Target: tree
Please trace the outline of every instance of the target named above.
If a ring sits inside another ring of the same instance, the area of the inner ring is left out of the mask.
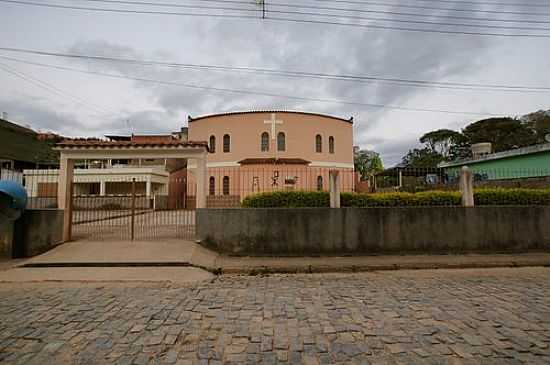
[[[459,132],[447,129],[439,129],[425,134],[420,138],[420,142],[426,144],[429,149],[440,154],[444,158],[442,159],[448,160],[453,152],[457,153],[456,152],[456,146],[464,144],[466,142],[466,138]]]
[[[537,143],[537,133],[525,123],[518,119],[504,117],[506,118],[493,118],[481,120],[473,123],[467,126],[463,129],[463,133],[470,144],[485,142],[491,142],[494,152],[498,152],[535,144]]]
[[[438,164],[444,160],[443,156],[438,152],[434,150],[427,146],[423,148],[410,150],[402,159],[402,163],[405,167],[418,168],[434,168],[438,166]]]
[[[384,169],[382,161],[379,154],[377,152],[366,150],[360,150],[354,154],[354,166],[356,171],[359,172],[362,181],[368,180],[370,176],[372,176],[376,173],[381,171]]]
[[[536,135],[537,143],[546,143],[548,142],[545,137],[550,134],[550,110],[546,111],[544,110],[540,110],[526,115],[521,118],[527,125]]]

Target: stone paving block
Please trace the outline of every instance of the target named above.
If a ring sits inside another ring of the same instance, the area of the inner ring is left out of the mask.
[[[138,285],[130,287],[105,285],[100,288],[48,287],[38,285],[34,288],[0,288],[0,363],[20,363],[39,364],[76,362],[80,364],[110,363],[185,364],[259,363],[314,364],[479,364],[549,363],[550,353],[550,269],[534,268],[491,271],[458,272],[439,270],[432,275],[422,271],[377,274],[275,275],[260,277],[225,276],[211,283],[189,286]]]

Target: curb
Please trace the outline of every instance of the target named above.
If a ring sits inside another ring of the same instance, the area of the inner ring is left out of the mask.
[[[254,275],[277,274],[291,274],[298,273],[302,274],[313,273],[350,273],[380,271],[413,270],[461,269],[506,268],[533,267],[550,267],[550,261],[544,260],[539,262],[500,262],[478,263],[480,262],[451,264],[447,263],[429,263],[425,264],[421,263],[400,264],[364,265],[346,265],[337,267],[322,265],[292,266],[270,266],[244,267],[240,268],[236,267],[221,267],[215,271],[207,270],[215,274],[239,274]]]

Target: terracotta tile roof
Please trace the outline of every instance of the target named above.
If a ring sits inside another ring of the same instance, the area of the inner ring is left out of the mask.
[[[275,164],[279,165],[283,164],[296,165],[307,165],[311,162],[300,158],[277,158],[279,159],[271,158],[247,158],[237,162],[242,165],[263,164],[271,164],[271,165]]]
[[[188,142],[183,142],[178,140],[150,141],[109,141],[94,139],[75,139],[73,140],[66,140],[61,142],[56,145],[57,149],[74,148],[81,148],[85,149],[94,148],[109,148],[113,147],[117,148],[130,147],[204,147],[208,150],[208,146],[207,142],[196,142],[192,141]]]
[[[335,119],[353,124],[353,116],[348,119],[333,116],[319,113],[308,112],[287,110],[252,110],[250,111],[238,111],[213,114],[196,117],[194,118],[188,115],[188,122],[194,122],[203,119],[215,117],[235,115],[245,114],[260,113],[290,113],[317,116]]]

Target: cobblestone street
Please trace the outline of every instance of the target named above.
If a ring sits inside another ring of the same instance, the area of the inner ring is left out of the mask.
[[[121,364],[220,364],[224,363],[355,364],[459,364],[464,363],[509,364],[550,364],[550,268],[524,268],[519,269],[402,271],[349,274],[246,276],[224,276],[192,286],[175,286],[170,284],[86,283],[50,283],[0,284],[0,364],[58,364],[65,363],[88,364],[114,363]]]

